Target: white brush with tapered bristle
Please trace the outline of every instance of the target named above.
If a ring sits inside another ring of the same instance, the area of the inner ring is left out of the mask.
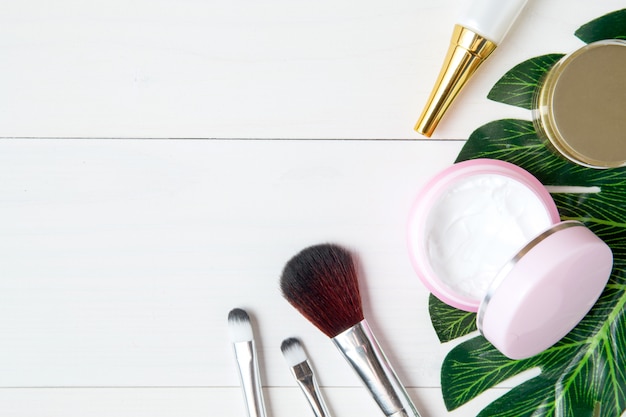
[[[299,340],[295,338],[288,338],[283,341],[281,345],[281,350],[286,361],[291,371],[307,399],[316,417],[331,417],[323,398],[313,371],[308,360],[304,348]]]
[[[251,321],[247,312],[239,308],[235,308],[229,312],[228,319],[230,340],[232,344],[237,364],[240,379],[247,409],[248,417],[265,417],[266,413],[262,391],[258,362],[255,345]]]
[[[306,361],[307,357],[303,347],[299,340],[295,338],[288,338],[283,341],[281,345],[281,350],[286,361],[288,366],[292,367]]]
[[[252,327],[249,316],[243,309],[235,308],[229,312],[228,319],[230,339],[232,343],[253,341],[253,334]]]

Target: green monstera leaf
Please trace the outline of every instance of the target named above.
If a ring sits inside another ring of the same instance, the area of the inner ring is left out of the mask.
[[[479,417],[620,417],[626,408],[626,169],[597,170],[576,165],[554,154],[539,138],[531,121],[507,119],[494,121],[475,129],[458,156],[457,161],[479,158],[492,158],[511,162],[531,172],[551,191],[562,218],[582,221],[611,247],[614,255],[614,268],[608,285],[596,304],[579,325],[553,347],[533,357],[523,360],[510,360],[497,351],[489,342],[476,332],[476,314],[461,311],[446,305],[431,295],[429,305],[431,320],[441,342],[448,342],[463,336],[467,337],[449,352],[442,365],[441,379],[444,402],[449,410],[459,408],[485,391],[513,377],[529,371],[525,381],[515,386],[480,412]],[[531,59],[515,67],[501,78],[489,94],[489,98],[495,101],[530,109],[534,92],[541,78],[563,54],[551,54]],[[575,33],[584,42],[610,38],[626,38],[626,8],[601,17],[583,26]]]
[[[534,96],[536,88],[541,79],[547,72],[564,54],[548,54],[528,60],[516,66],[502,77],[496,84],[488,94],[488,98],[493,100],[527,109],[532,109]]]
[[[575,33],[578,38],[587,43],[605,39],[626,39],[626,8],[603,16],[580,27]]]

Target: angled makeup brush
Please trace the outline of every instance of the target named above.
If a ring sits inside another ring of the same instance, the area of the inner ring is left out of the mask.
[[[252,327],[248,314],[243,310],[239,308],[235,308],[229,312],[228,319],[230,338],[238,367],[238,371],[246,405],[248,417],[265,417],[266,415],[261,383],[257,356]]]
[[[421,417],[388,361],[364,318],[360,296],[356,269],[351,254],[340,246],[329,244],[323,244],[306,248],[292,258],[285,266],[280,281],[280,285],[283,296],[306,318],[330,338],[359,376],[385,415],[389,417]]]
[[[307,358],[304,348],[298,339],[294,338],[288,338],[283,341],[281,345],[281,350],[290,369],[295,378],[306,397],[316,417],[329,417],[331,416],[326,406],[312,368]]]

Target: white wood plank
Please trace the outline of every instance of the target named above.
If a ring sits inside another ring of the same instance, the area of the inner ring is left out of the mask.
[[[427,293],[411,269],[405,245],[405,222],[416,191],[427,178],[453,161],[463,142],[443,141],[373,141],[7,140],[0,141],[0,229],[0,386],[15,387],[48,386],[220,386],[237,384],[227,334],[227,311],[238,306],[248,309],[255,322],[266,384],[284,386],[291,380],[278,346],[285,337],[300,336],[317,366],[324,385],[352,386],[358,383],[330,342],[280,297],[277,280],[286,261],[306,245],[329,241],[345,244],[359,254],[363,271],[363,302],[369,321],[408,386],[438,386],[439,364],[446,350],[436,339],[427,313]]]
[[[0,410],[4,416],[15,417],[106,417],[114,416],[135,417],[199,417],[214,416],[233,417],[246,415],[240,390],[236,388],[216,388],[108,389],[83,389],[0,389]],[[474,416],[491,401],[503,394],[504,390],[492,390],[466,405],[451,412],[447,411],[440,397],[439,390],[434,388],[410,389],[409,394],[414,398],[422,417],[435,417],[439,416],[462,417]],[[330,410],[335,416],[354,417],[382,415],[373,401],[362,387],[356,388],[323,388],[322,390]],[[273,417],[292,416],[313,416],[300,390],[296,387],[264,388],[268,414]]]
[[[0,50],[3,60],[0,82],[0,137],[197,137],[250,138],[419,138],[412,128],[426,100],[438,72],[461,0],[432,2],[427,0],[373,1],[323,0],[307,3],[278,0],[255,2],[236,0],[120,0],[72,1],[26,0],[0,3]],[[435,134],[442,138],[466,138],[479,125],[500,117],[529,117],[526,111],[488,101],[485,96],[496,80],[514,65],[529,57],[550,52],[568,52],[582,44],[572,34],[580,25],[607,12],[624,7],[621,0],[590,1],[586,0],[533,1],[529,4],[503,44],[486,63]]]

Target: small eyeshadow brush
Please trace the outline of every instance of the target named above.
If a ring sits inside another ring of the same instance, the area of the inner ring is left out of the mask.
[[[248,417],[266,417],[266,413],[265,408],[260,377],[258,361],[252,327],[249,316],[245,311],[239,308],[235,308],[229,312],[228,319],[230,339],[233,347],[247,410]]]
[[[306,318],[330,338],[359,376],[385,415],[389,417],[421,417],[405,389],[384,354],[365,319],[363,313],[356,269],[351,253],[339,246],[331,244],[321,244],[304,249],[290,260],[285,266],[280,281],[280,286],[283,296]]]
[[[300,341],[295,338],[288,338],[283,341],[281,345],[281,350],[292,373],[306,397],[316,417],[329,417],[331,416],[326,406],[320,390],[313,370],[309,362],[305,351]]]

